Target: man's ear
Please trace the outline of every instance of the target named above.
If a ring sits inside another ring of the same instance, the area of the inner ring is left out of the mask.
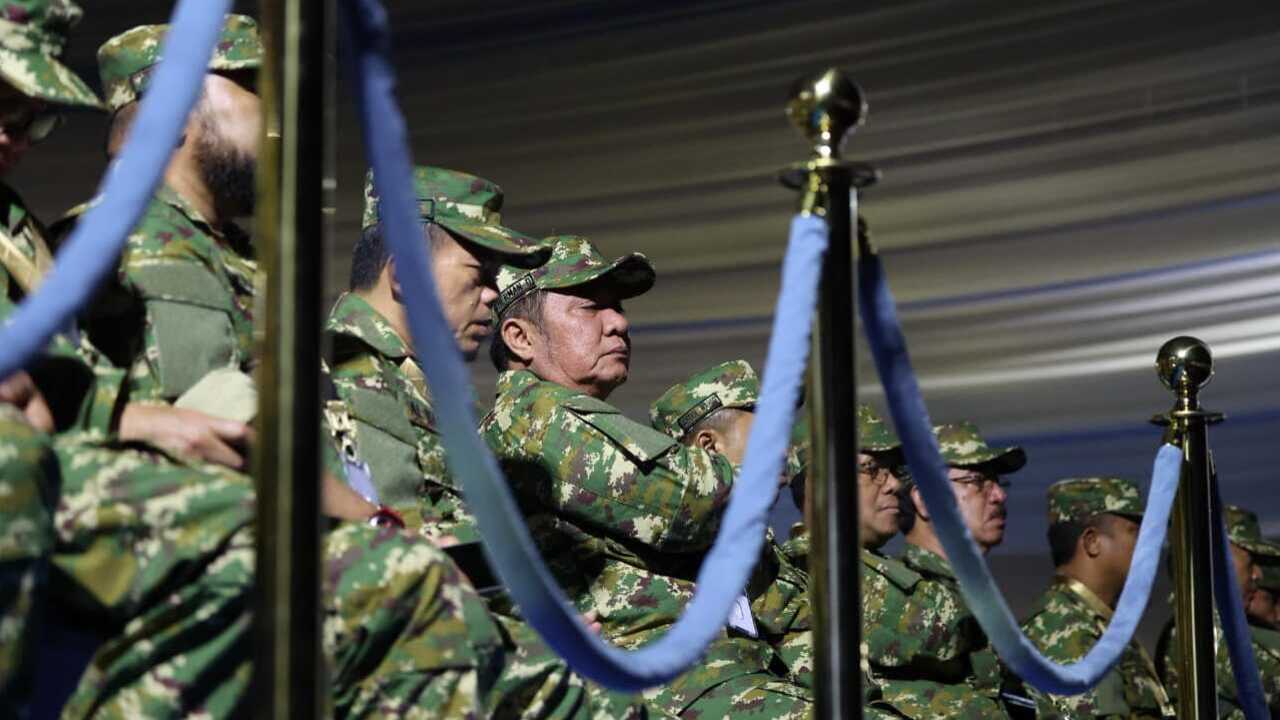
[[[382,273],[386,275],[392,298],[397,302],[403,304],[402,293],[402,289],[396,273],[396,267],[394,259],[389,259],[385,267],[383,268]]]
[[[706,429],[702,429],[697,432],[693,439],[695,445],[711,453],[719,453],[719,443],[716,435],[713,431]]]
[[[917,517],[926,521],[932,521],[930,516],[920,493],[918,486],[913,486],[910,492],[910,501],[913,503]]]
[[[502,320],[498,330],[504,343],[512,355],[526,365],[531,364],[539,338],[535,329],[530,321],[520,318],[509,318]]]
[[[1079,549],[1083,551],[1089,558],[1096,558],[1102,553],[1102,539],[1101,534],[1097,528],[1093,526],[1087,526],[1081,534],[1079,542]]]

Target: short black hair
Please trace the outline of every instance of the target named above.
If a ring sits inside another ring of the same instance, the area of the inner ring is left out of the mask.
[[[390,259],[390,252],[384,240],[382,224],[378,223],[363,229],[353,248],[349,290],[368,290],[374,286]],[[434,249],[442,239],[430,224],[424,224],[424,233]]]
[[[507,370],[515,357],[502,338],[502,322],[506,319],[524,319],[532,323],[539,331],[543,330],[543,313],[545,302],[546,290],[535,288],[505,308],[494,329],[489,348],[490,358],[496,370],[500,372]]]

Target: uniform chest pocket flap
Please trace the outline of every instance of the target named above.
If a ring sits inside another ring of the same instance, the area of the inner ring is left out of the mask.
[[[578,396],[564,403],[565,407],[577,417],[600,432],[640,464],[651,463],[675,447],[677,441],[669,436],[632,420],[621,414],[618,409],[602,401],[586,396]]]
[[[212,370],[236,366],[240,363],[238,342],[231,317],[233,298],[232,290],[224,286],[204,267],[191,263],[168,263],[133,271],[131,278],[142,294],[155,345],[157,371],[164,395],[174,397],[182,394]]]
[[[375,428],[410,446],[416,446],[417,440],[416,434],[403,405],[393,397],[384,393],[354,387],[347,394],[351,415],[357,420]]]

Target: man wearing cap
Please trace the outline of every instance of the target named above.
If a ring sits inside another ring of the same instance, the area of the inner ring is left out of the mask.
[[[1134,553],[1143,510],[1139,490],[1132,482],[1119,478],[1097,477],[1062,480],[1052,485],[1047,492],[1049,530],[1048,541],[1057,576],[1040,597],[1022,626],[1025,634],[1049,660],[1064,664],[1079,662],[1100,639],[1112,617]],[[1118,662],[1095,687],[1079,695],[1046,695],[1030,690],[1046,714],[1055,712],[1065,718],[1175,718],[1173,707],[1151,659],[1136,638],[1132,638]]]
[[[475,520],[467,509],[458,480],[448,468],[424,374],[414,351],[396,269],[383,236],[379,203],[371,173],[366,176],[362,234],[354,247],[350,289],[337,300],[325,327],[333,346],[332,380],[337,396],[326,405],[327,428],[346,462],[363,466],[353,472],[368,471],[371,491],[379,501],[403,511],[409,529],[437,542],[477,543],[480,539]],[[497,297],[496,274],[502,262],[529,268],[545,261],[548,251],[535,239],[500,225],[503,190],[489,180],[442,168],[419,166],[414,169],[414,185],[423,231],[431,248],[431,270],[447,321],[464,358],[475,359],[481,342],[492,332],[492,306]],[[503,598],[490,602],[507,650],[501,674],[490,694],[490,712],[496,716],[545,717],[584,717],[595,711],[615,717],[627,716],[629,699],[584,683]]]
[[[1245,610],[1250,606],[1255,591],[1258,574],[1256,558],[1276,555],[1277,547],[1263,538],[1257,516],[1252,512],[1236,505],[1227,505],[1222,509],[1227,530],[1232,566]],[[1226,643],[1215,610],[1215,673],[1219,719],[1244,720],[1245,715],[1241,705]],[[1174,618],[1170,618],[1157,643],[1157,669],[1171,696],[1177,696],[1180,651]],[[1280,708],[1273,693],[1263,682],[1264,692],[1268,693],[1267,701],[1273,714],[1280,714]]]
[[[227,482],[209,483],[190,476],[158,487],[177,496],[170,505],[148,512],[146,504],[129,514],[105,515],[95,509],[88,489],[65,498],[59,509],[60,547],[70,547],[64,567],[98,581],[87,588],[94,599],[140,610],[99,652],[65,711],[65,716],[238,716],[246,713],[250,674],[255,500],[251,479],[226,470]],[[251,366],[254,265],[246,238],[230,219],[250,212],[260,107],[252,82],[261,53],[254,22],[243,16],[227,16],[199,104],[165,173],[165,182],[129,239],[119,271],[87,324],[116,364],[129,368],[128,397],[163,404],[181,397],[208,377],[244,376]],[[334,523],[324,537],[325,646],[335,712],[342,716],[474,717],[481,712],[502,647],[481,601],[446,556],[425,541],[387,526],[381,514],[326,472],[323,490],[325,513],[357,522]],[[159,56],[165,26],[140,26],[108,41],[98,53],[113,119],[108,150],[118,150]],[[76,472],[85,488],[113,482],[132,499],[159,481],[132,471],[134,455],[112,462],[105,456]],[[149,577],[172,548],[202,552],[199,561],[179,565],[181,583],[137,598],[122,580]],[[177,531],[156,524],[174,512],[194,523]],[[124,567],[123,577],[95,569]],[[331,452],[325,467],[341,470]]]
[[[921,579],[912,586],[911,603],[902,612],[907,632],[921,641],[911,643],[905,652],[896,645],[890,632],[882,642],[871,643],[872,671],[881,680],[885,701],[909,717],[1003,718],[1009,716],[1001,700],[1004,673],[986,637],[964,599],[918,489],[909,483],[904,488],[899,525],[907,540],[901,562]],[[1007,482],[1000,475],[1018,470],[1026,463],[1022,448],[991,448],[971,422],[935,426],[934,430],[959,509],[971,535],[985,553],[1003,541]]]
[[[546,264],[532,272],[508,267],[499,272],[498,329],[490,353],[500,372],[494,409],[481,422],[481,432],[499,457],[551,571],[579,610],[597,609],[604,638],[625,648],[637,648],[667,631],[692,595],[697,570],[715,535],[733,480],[733,467],[724,456],[677,443],[673,438],[624,416],[605,399],[628,378],[631,344],[622,301],[649,290],[656,276],[648,260],[637,252],[608,262],[588,239],[578,236],[548,238],[553,253]],[[768,670],[778,660],[771,646],[737,625],[723,629],[701,665],[665,686],[645,692],[646,699],[668,713],[692,717],[807,717],[811,707],[807,691]]]
[[[723,455],[733,466],[738,476],[743,461],[760,389],[759,376],[746,360],[733,360],[712,366],[669,388],[650,407],[650,420],[653,427],[687,445]],[[745,591],[750,616],[743,612],[742,621],[750,620],[759,634],[775,648],[788,669],[788,678],[809,687],[812,679],[813,662],[807,573],[792,564],[775,541],[769,528],[760,561]],[[783,478],[793,477],[789,471]]]
[[[1275,623],[1277,596],[1280,591],[1280,548],[1268,541],[1267,545],[1272,546],[1273,555],[1255,555],[1255,591],[1246,608],[1255,656],[1263,681],[1263,687],[1269,707],[1275,708],[1280,701],[1280,630]]]

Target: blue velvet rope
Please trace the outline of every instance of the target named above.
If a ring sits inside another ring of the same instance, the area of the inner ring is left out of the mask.
[[[486,554],[530,623],[578,673],[616,690],[635,691],[669,682],[701,659],[708,644],[721,633],[735,598],[742,592],[761,551],[768,511],[774,499],[807,358],[809,332],[821,262],[827,243],[826,224],[814,217],[798,217],[793,221],[757,417],[751,432],[743,472],[734,489],[715,542],[699,572],[696,594],[674,627],[656,641],[629,653],[608,645],[586,628],[542,561],[495,459],[475,431],[468,372],[457,352],[437,298],[412,190],[411,160],[402,117],[394,100],[394,75],[389,58],[389,35],[385,11],[377,0],[344,0],[341,4],[346,66],[357,70],[353,74],[363,120],[363,131],[381,201],[383,226],[404,289],[413,338],[438,407],[441,433],[451,471],[461,478],[468,504],[480,527]]]
[[[1084,658],[1075,664],[1060,665],[1045,658],[1021,631],[961,517],[910,361],[894,304],[879,258],[871,253],[859,263],[860,312],[881,382],[913,477],[932,516],[938,535],[961,585],[964,596],[1001,658],[1021,677],[1042,691],[1060,694],[1079,694],[1096,685],[1119,659],[1130,640],[1148,602],[1181,470],[1182,452],[1170,444],[1160,448],[1154,462],[1150,492],[1130,570],[1115,613],[1102,637]]]
[[[164,41],[163,58],[138,113],[124,150],[108,169],[96,203],[86,213],[59,254],[53,268],[35,292],[21,303],[0,335],[0,378],[19,370],[43,350],[53,335],[70,325],[77,312],[86,305],[101,282],[115,267],[128,234],[139,220],[160,181],[203,86],[203,79],[231,0],[181,0],[172,17],[171,28]]]
[[[1260,671],[1257,666],[1241,593],[1233,568],[1229,540],[1223,516],[1224,507],[1219,494],[1216,476],[1211,484],[1214,504],[1211,515],[1214,537],[1212,559],[1214,595],[1237,688],[1237,699],[1248,720],[1264,720],[1270,716],[1261,683]]]

